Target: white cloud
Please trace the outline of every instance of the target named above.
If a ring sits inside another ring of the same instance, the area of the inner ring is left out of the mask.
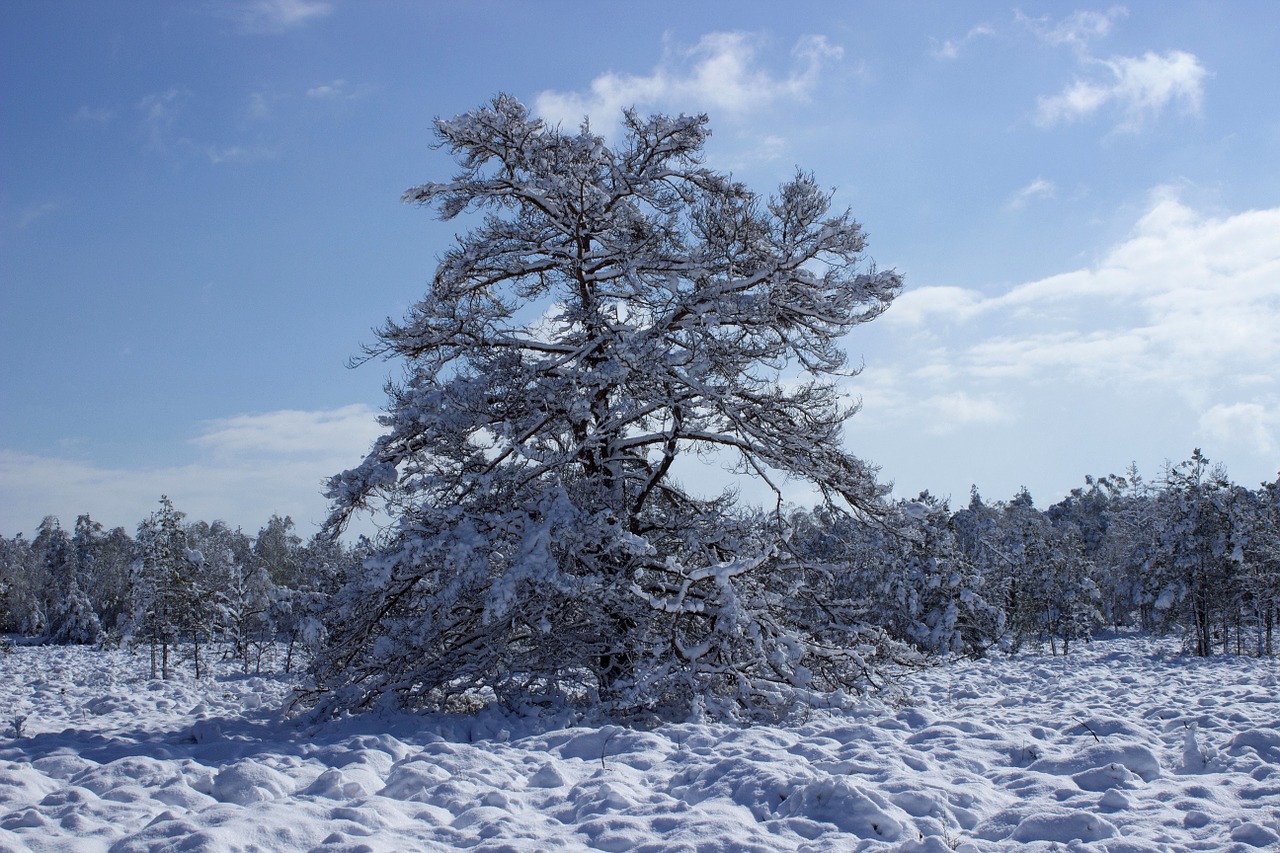
[[[907,289],[897,298],[882,322],[890,325],[903,324],[920,325],[930,321],[944,323],[967,320],[983,308],[986,301],[980,293],[968,289],[950,286],[930,286]]]
[[[1114,24],[1119,20],[1127,16],[1128,12],[1124,7],[1116,6],[1105,12],[1100,12],[1089,10],[1079,10],[1056,22],[1046,18],[1030,18],[1019,12],[1016,16],[1033,31],[1043,41],[1056,46],[1070,46],[1079,50],[1085,50],[1091,41],[1108,36]]]
[[[1173,104],[1180,104],[1186,114],[1196,115],[1200,113],[1204,95],[1204,82],[1209,73],[1194,55],[1181,51],[1171,51],[1161,55],[1149,51],[1140,57],[1119,57],[1107,60],[1090,60],[1090,64],[1103,72],[1101,81],[1077,81],[1058,94],[1038,99],[1035,122],[1043,128],[1088,117],[1109,104],[1117,107],[1122,116],[1115,129],[1130,132],[1139,130]]]
[[[544,91],[537,96],[533,111],[550,121],[575,128],[586,115],[602,127],[612,127],[623,109],[631,107],[692,111],[712,110],[741,115],[783,99],[806,99],[816,84],[824,67],[842,58],[842,49],[829,43],[824,36],[807,36],[799,40],[792,51],[793,68],[789,74],[780,77],[760,65],[761,38],[745,32],[708,33],[693,48],[668,48],[658,66],[648,75],[608,73],[594,79],[587,93]]]
[[[272,114],[272,108],[270,100],[264,93],[258,92],[250,93],[247,103],[246,111],[249,117],[255,119],[268,119]]]
[[[1223,214],[1196,209],[1166,187],[1154,191],[1129,233],[1084,265],[1016,286],[908,287],[883,318],[848,340],[855,353],[865,353],[866,369],[844,387],[863,398],[863,410],[846,427],[851,451],[881,463],[903,497],[922,489],[962,496],[973,482],[990,498],[1011,495],[1022,482],[1040,499],[1053,501],[1065,493],[1076,475],[1119,472],[1134,459],[1149,476],[1164,459],[1181,459],[1196,446],[1227,466],[1238,483],[1255,483],[1276,476],[1280,436],[1280,207]],[[904,447],[904,434],[921,438]]]
[[[1029,18],[1018,12],[1018,18],[1044,43],[1072,48],[1083,74],[1056,94],[1038,97],[1033,121],[1040,127],[1048,127],[1091,117],[1107,108],[1118,115],[1114,130],[1135,133],[1175,104],[1186,114],[1199,116],[1204,96],[1204,84],[1209,73],[1196,56],[1182,50],[1171,50],[1161,54],[1149,50],[1140,56],[1115,56],[1106,60],[1095,56],[1091,50],[1091,43],[1108,35],[1117,21],[1128,15],[1127,8],[1116,6],[1105,12],[1077,11],[1058,21],[1045,18]]]
[[[1260,453],[1269,453],[1280,444],[1280,408],[1256,402],[1242,402],[1240,403],[1215,405],[1204,412],[1199,421],[1200,428],[1208,437],[1230,443],[1248,446]]]
[[[28,208],[23,210],[19,218],[19,229],[25,229],[48,216],[52,215],[62,208],[62,204],[58,202],[45,202]]]
[[[273,147],[258,145],[232,145],[228,146],[207,146],[206,151],[209,161],[214,165],[258,162],[264,160],[272,160],[277,158],[279,152]]]
[[[1110,330],[1072,330],[1031,335],[994,337],[973,345],[965,359],[968,375],[992,379],[1007,378],[1037,379],[1050,375],[1066,375],[1079,381],[1120,380],[1128,374],[1141,370],[1140,360],[1149,348],[1149,341],[1142,333]]]
[[[948,433],[961,426],[995,424],[1009,419],[1008,406],[995,398],[974,396],[961,390],[928,398],[923,402],[924,417],[929,423],[929,431],[935,433]]]
[[[306,94],[309,98],[321,100],[348,100],[360,97],[361,93],[355,89],[344,79],[336,79],[328,83],[318,85],[307,90]]]
[[[888,312],[884,321],[930,345],[918,354],[915,375],[964,376],[1031,380],[1051,377],[1116,384],[1157,385],[1184,399],[1215,399],[1224,406],[1255,402],[1260,394],[1273,393],[1280,378],[1280,213],[1280,208],[1254,210],[1223,217],[1206,216],[1185,205],[1171,189],[1163,188],[1154,192],[1148,209],[1126,239],[1104,254],[1097,264],[1020,285],[994,295],[952,286],[909,289]]]
[[[167,91],[148,94],[141,99],[137,105],[142,115],[142,125],[148,139],[148,144],[153,150],[163,153],[168,153],[172,145],[172,128],[188,96],[186,92],[176,87],[171,87]]]
[[[87,105],[81,105],[79,109],[72,116],[72,121],[96,124],[106,124],[113,120],[115,114],[113,110],[104,106],[91,107]]]
[[[359,463],[380,431],[374,410],[361,404],[332,410],[271,412],[212,421],[192,443],[199,451],[197,458],[176,466],[138,469],[103,466],[81,459],[29,454],[0,449],[0,534],[31,530],[45,514],[56,514],[66,523],[85,511],[106,525],[131,528],[153,511],[161,494],[167,494],[192,519],[221,519],[253,532],[274,513],[292,515],[304,533],[323,521],[328,508],[321,489],[325,478]]]
[[[332,12],[333,7],[330,3],[317,0],[252,0],[252,2],[241,2],[233,4],[226,9],[239,23],[244,31],[254,33],[275,33],[305,25]]]
[[[997,33],[994,28],[988,24],[981,24],[973,27],[962,37],[958,39],[950,39],[939,43],[935,41],[935,46],[931,52],[934,58],[947,61],[958,59],[963,49],[976,38],[993,36]]]
[[[138,101],[137,108],[141,114],[141,125],[149,149],[159,154],[181,160],[196,157],[203,158],[213,165],[244,163],[275,159],[279,153],[277,147],[259,143],[243,143],[217,144],[191,138],[183,133],[185,115],[192,100],[191,92],[175,86],[164,91],[149,94]],[[269,115],[269,105],[264,96],[255,93],[247,100],[247,112],[250,118],[263,118]]]
[[[1006,209],[1015,210],[1025,207],[1028,202],[1038,199],[1051,199],[1056,196],[1057,188],[1054,182],[1038,177],[1015,193],[1006,204]]]
[[[774,135],[769,135],[762,138],[755,152],[755,158],[759,161],[770,161],[780,159],[787,148],[786,138]]]
[[[326,455],[350,456],[350,447],[353,441],[362,440],[366,450],[380,432],[374,413],[365,405],[357,404],[336,409],[319,411],[283,410],[261,414],[241,415],[209,422],[204,433],[192,440],[195,445],[214,451],[220,457],[239,457],[254,455],[288,457]]]

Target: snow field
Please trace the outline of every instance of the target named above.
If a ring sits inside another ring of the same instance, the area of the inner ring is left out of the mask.
[[[897,693],[842,711],[815,711],[787,726],[667,725],[646,732],[612,725],[559,727],[487,711],[473,717],[365,716],[316,725],[279,716],[292,684],[284,677],[245,677],[223,667],[216,678],[150,681],[145,654],[67,647],[17,647],[0,665],[0,851],[342,851],[469,850],[740,851],[1106,851],[1110,853],[1280,850],[1280,670],[1276,661],[1229,657],[1201,660],[1178,656],[1171,642],[1122,637],[1080,646],[1067,660],[1034,654],[955,664],[910,676]],[[12,736],[16,718],[25,717],[21,738]]]

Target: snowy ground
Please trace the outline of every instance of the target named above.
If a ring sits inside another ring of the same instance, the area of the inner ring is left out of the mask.
[[[610,726],[548,730],[491,714],[474,718],[362,718],[317,726],[281,720],[277,712],[289,686],[284,680],[223,674],[206,680],[149,681],[145,655],[74,648],[17,648],[0,662],[0,850],[222,851],[235,850],[404,851],[408,850],[809,851],[894,850],[940,853],[951,850],[1238,851],[1280,848],[1280,664],[1246,658],[1187,659],[1170,644],[1126,637],[1083,646],[1067,660],[1037,654],[956,665],[915,675],[895,702],[869,701],[853,712],[813,714],[788,728],[682,724],[645,732]],[[21,738],[13,737],[12,722],[26,716]]]

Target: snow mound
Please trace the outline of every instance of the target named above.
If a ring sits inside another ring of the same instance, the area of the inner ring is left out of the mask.
[[[1030,770],[1056,775],[1073,775],[1088,776],[1088,771],[1102,771],[1104,775],[1115,772],[1107,769],[1116,766],[1130,771],[1145,782],[1153,781],[1161,776],[1160,760],[1151,749],[1139,744],[1112,744],[1100,743],[1062,757],[1040,759],[1030,765]]]
[[[803,785],[779,807],[779,814],[805,818],[820,823],[829,823],[845,833],[861,838],[891,842],[900,839],[906,824],[910,822],[910,817],[873,790],[854,784],[843,778],[828,778]]]
[[[243,805],[281,798],[291,792],[294,784],[290,778],[267,766],[251,760],[242,760],[227,767],[217,774],[213,782],[213,796],[219,801]]]
[[[1020,842],[1045,841],[1068,843],[1076,840],[1087,841],[1095,841],[1115,836],[1118,832],[1115,826],[1102,817],[1081,812],[1064,812],[1060,813],[1038,814],[1023,818],[1013,833],[1013,839]]]

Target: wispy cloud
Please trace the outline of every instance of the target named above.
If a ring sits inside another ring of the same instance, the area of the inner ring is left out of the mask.
[[[1275,475],[1280,436],[1280,207],[1223,214],[1209,213],[1188,203],[1173,189],[1155,189],[1130,232],[1086,264],[1013,286],[909,286],[883,317],[848,344],[865,355],[866,369],[846,386],[864,405],[847,427],[851,449],[880,462],[906,495],[925,487],[961,495],[972,481],[998,496],[1011,494],[1021,481],[1043,500],[1069,485],[1055,479],[1035,480],[1036,472],[1066,466],[1081,474],[1118,472],[1134,459],[1149,473],[1165,458],[1181,458],[1197,445],[1251,483]],[[907,453],[900,436],[910,430],[927,432],[927,440]]]
[[[1197,56],[1186,51],[1170,50],[1163,53],[1148,51],[1139,56],[1114,56],[1106,59],[1095,55],[1092,43],[1109,35],[1116,24],[1128,15],[1127,8],[1116,6],[1105,12],[1077,11],[1062,19],[1032,18],[1017,12],[1017,18],[1044,44],[1072,49],[1081,71],[1077,78],[1056,94],[1038,97],[1033,121],[1043,128],[1084,119],[1106,112],[1116,116],[1114,130],[1131,134],[1140,130],[1171,107],[1180,106],[1184,114],[1200,115],[1204,96],[1204,83],[1210,75]]]
[[[1055,46],[1069,46],[1081,51],[1087,50],[1091,42],[1109,35],[1115,23],[1128,16],[1128,10],[1120,6],[1114,6],[1105,12],[1078,10],[1060,21],[1045,17],[1031,18],[1020,12],[1016,12],[1017,19],[1031,29],[1042,41]]]
[[[99,465],[85,459],[21,453],[0,448],[0,534],[31,530],[45,514],[54,513],[66,521],[86,512],[109,526],[131,527],[153,511],[160,494],[168,494],[191,519],[221,519],[253,531],[274,513],[292,515],[303,531],[323,520],[328,505],[321,493],[323,479],[359,462],[380,431],[374,410],[362,404],[330,410],[272,412],[228,418],[208,423],[192,443],[197,452],[192,461],[172,467],[133,469]]]
[[[885,317],[884,323],[895,325],[901,324],[915,326],[942,321],[963,322],[987,309],[988,299],[979,291],[953,286],[923,286],[908,289],[893,302],[892,309]]]
[[[791,50],[791,70],[781,76],[764,67],[760,58],[762,38],[746,32],[719,32],[706,35],[693,48],[668,47],[660,63],[647,75],[608,73],[593,79],[587,92],[544,91],[535,99],[534,110],[546,119],[573,127],[587,117],[602,127],[612,127],[623,109],[629,107],[692,111],[716,111],[738,116],[785,99],[808,99],[824,68],[840,60],[844,51],[821,36],[805,36]]]
[[[1057,188],[1055,182],[1038,177],[1027,185],[1014,193],[1006,203],[1006,209],[1017,210],[1026,206],[1029,202],[1039,199],[1051,199],[1056,196]]]
[[[1220,219],[1200,214],[1181,201],[1175,191],[1164,187],[1153,193],[1151,203],[1128,238],[1111,249],[1096,265],[1020,285],[994,295],[957,287],[925,287],[903,293],[883,322],[932,332],[934,343],[943,338],[951,343],[930,351],[929,362],[966,376],[1031,378],[1053,376],[1122,383],[1158,383],[1186,396],[1273,393],[1280,370],[1280,293],[1274,285],[1280,273],[1280,208],[1249,211]]]
[[[205,159],[211,165],[241,164],[276,159],[280,153],[276,146],[259,142],[212,143],[185,135],[182,130],[189,109],[194,102],[190,92],[175,86],[164,91],[152,93],[142,98],[136,106],[141,116],[140,123],[149,150],[185,163],[195,158]],[[250,118],[261,118],[269,115],[269,106],[264,95],[250,95],[247,104],[247,113]]]
[[[141,114],[142,126],[152,150],[164,153],[170,152],[173,143],[172,130],[176,120],[189,96],[185,91],[176,87],[171,87],[165,91],[148,94],[139,101],[137,107]]]
[[[353,86],[343,79],[334,79],[336,80],[309,88],[305,94],[309,98],[320,100],[349,100],[358,98],[363,95],[363,91]]]
[[[259,34],[276,33],[305,25],[331,13],[334,5],[318,0],[252,0],[252,2],[236,2],[226,7],[226,12],[237,20],[242,30],[246,32]]]
[[[367,406],[358,404],[331,410],[310,411],[302,410],[283,410],[259,414],[241,415],[209,422],[202,434],[193,440],[194,445],[214,452],[221,457],[231,456],[239,458],[262,455],[284,457],[309,456],[342,456],[352,465],[380,432],[375,415]],[[357,454],[352,452],[352,443],[363,443]]]
[[[253,92],[248,97],[245,109],[248,117],[252,119],[259,120],[267,119],[271,117],[273,113],[271,100],[267,94],[260,92]]]
[[[94,124],[108,124],[115,118],[115,111],[105,106],[90,106],[86,104],[80,106],[72,116],[72,120],[76,122]]]
[[[62,208],[62,204],[58,202],[46,202],[30,207],[22,211],[18,219],[19,229],[26,229],[41,220],[55,213]]]
[[[1101,79],[1076,81],[1056,95],[1038,99],[1035,121],[1039,126],[1047,127],[1088,117],[1109,105],[1115,106],[1121,114],[1116,130],[1131,132],[1139,130],[1173,104],[1179,104],[1187,115],[1200,115],[1204,95],[1204,85],[1208,72],[1195,55],[1181,51],[1171,51],[1162,55],[1150,51],[1139,57],[1118,57],[1107,60],[1090,60],[1091,66],[1099,70]]]
[[[978,396],[962,391],[955,391],[925,398],[920,407],[928,425],[928,430],[935,434],[945,434],[963,426],[995,424],[1008,420],[1010,416],[1009,406],[993,396]]]
[[[210,163],[214,165],[233,164],[243,164],[277,159],[279,155],[278,149],[271,146],[261,145],[235,145],[221,146],[211,145],[206,147],[205,152]]]
[[[958,59],[968,44],[978,38],[995,36],[996,32],[995,28],[989,24],[983,23],[970,28],[965,35],[956,39],[949,39],[939,42],[935,40],[931,53],[935,59],[948,61]]]

